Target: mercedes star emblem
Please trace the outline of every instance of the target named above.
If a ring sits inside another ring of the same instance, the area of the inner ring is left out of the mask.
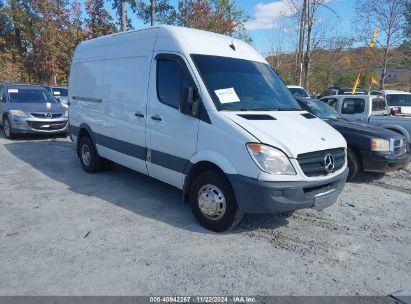
[[[334,158],[331,154],[327,154],[324,158],[324,164],[325,170],[329,173],[333,172],[333,171],[335,167],[335,162]]]

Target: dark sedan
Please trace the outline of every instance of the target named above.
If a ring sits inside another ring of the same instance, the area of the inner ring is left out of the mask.
[[[407,166],[411,158],[411,154],[407,149],[405,139],[402,135],[392,131],[372,125],[352,122],[348,121],[343,118],[329,106],[318,100],[307,98],[296,98],[302,108],[327,122],[342,134],[347,142],[348,149],[347,154],[349,171],[348,180],[352,179],[361,171],[387,172],[403,168]]]

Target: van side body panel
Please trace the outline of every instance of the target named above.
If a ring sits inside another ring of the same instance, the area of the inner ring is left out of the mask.
[[[147,91],[150,68],[157,29],[143,31],[132,32],[117,36],[113,39],[102,38],[96,39],[92,45],[86,41],[77,48],[71,75],[70,84],[71,110],[70,123],[75,126],[80,122],[87,123],[94,134],[96,148],[100,156],[106,158],[143,173],[147,173],[145,158],[146,138]],[[90,102],[86,98],[93,98],[102,102]],[[141,114],[142,118],[135,115]]]

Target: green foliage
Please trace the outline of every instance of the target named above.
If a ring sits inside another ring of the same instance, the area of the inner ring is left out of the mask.
[[[9,0],[1,9],[1,20],[5,25],[2,29],[6,38],[1,48],[1,54],[2,60],[11,60],[12,64],[8,62],[2,65],[5,74],[13,80],[47,83],[52,83],[56,80],[61,83],[66,83],[72,52],[76,44],[84,38],[80,19],[81,13],[79,5],[76,1],[52,0]],[[19,75],[19,79],[14,79]]]
[[[117,30],[112,17],[109,13],[104,7],[104,0],[86,0],[85,5],[87,16],[85,19],[85,23],[87,28],[89,38],[94,38],[113,33],[117,31]]]
[[[230,35],[243,40],[251,44],[251,38],[246,33],[244,25],[249,18],[242,9],[237,6],[234,0],[186,0],[180,2],[179,7],[180,16],[179,21],[179,25],[202,29],[223,34]]]
[[[165,24],[176,24],[176,11],[174,7],[170,5],[168,0],[156,0],[155,13],[155,17],[156,23]],[[137,0],[132,6],[133,11],[135,12],[140,19],[142,19],[145,24],[151,23],[151,1]]]
[[[283,72],[276,71],[281,80],[287,85],[292,85],[294,81],[294,76],[292,72],[293,71],[281,71]]]
[[[133,7],[135,6],[135,0],[112,0],[112,8],[115,10],[116,14],[116,24],[117,24],[120,29],[121,27],[121,2],[123,1]],[[130,18],[128,17],[127,16],[127,12],[125,12],[126,18],[125,22],[125,26],[126,30],[130,30],[133,29],[132,23]]]
[[[337,72],[335,79],[335,84],[337,84],[340,86],[352,87],[354,82],[355,81],[358,74],[356,73],[358,72],[350,71],[340,71],[342,72]]]

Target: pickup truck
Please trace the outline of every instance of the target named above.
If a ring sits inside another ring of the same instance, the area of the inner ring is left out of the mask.
[[[400,115],[411,116],[411,93],[409,92],[394,90],[383,90],[381,91],[371,91],[370,95],[378,95],[383,97],[386,99],[388,106],[387,114],[395,113],[396,115]]]
[[[373,125],[348,121],[326,104],[318,100],[307,98],[295,97],[301,108],[323,120],[329,124],[342,134],[347,142],[347,156],[349,171],[347,180],[353,180],[360,171],[387,172],[407,167],[411,158],[411,154],[408,153],[404,137],[398,133]]]
[[[339,113],[347,120],[375,125],[394,131],[404,136],[410,149],[411,147],[411,117],[403,116],[391,116],[387,115],[387,108],[388,108],[386,100],[382,96],[370,95],[335,95],[331,96],[326,96],[319,99],[327,104]]]

